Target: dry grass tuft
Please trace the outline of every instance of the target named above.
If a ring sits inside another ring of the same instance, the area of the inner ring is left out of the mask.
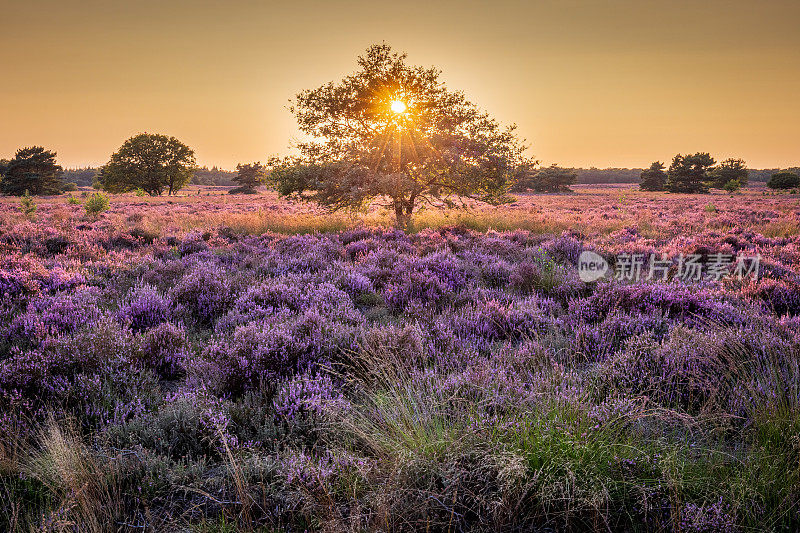
[[[21,473],[41,482],[56,499],[56,506],[43,521],[48,531],[67,531],[104,532],[117,530],[116,518],[121,515],[121,497],[117,488],[115,471],[111,462],[99,462],[82,440],[72,423],[67,422],[60,424],[51,417],[40,431],[38,437],[39,449],[31,450],[21,460]]]

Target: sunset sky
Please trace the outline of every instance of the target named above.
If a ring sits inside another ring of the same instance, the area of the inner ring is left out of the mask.
[[[287,101],[298,91],[338,79],[355,69],[355,58],[372,43],[384,41],[409,53],[409,63],[440,67],[449,86],[462,91],[504,123],[516,122],[538,160],[570,166],[645,166],[654,160],[668,160],[677,152],[709,151],[718,159],[741,156],[754,168],[800,165],[800,1],[684,0],[407,1],[377,2],[363,0],[283,2],[235,0],[224,1],[4,0],[0,12],[0,157],[10,157],[19,146],[38,144],[58,151],[60,164],[70,167],[102,164],[126,138],[143,131],[172,134],[195,149],[199,164],[225,167],[287,153],[297,132]]]

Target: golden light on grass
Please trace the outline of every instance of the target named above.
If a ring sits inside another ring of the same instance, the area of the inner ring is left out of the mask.
[[[398,100],[396,100],[391,103],[391,110],[395,113],[400,114],[405,112],[407,108],[406,104],[402,101]]]

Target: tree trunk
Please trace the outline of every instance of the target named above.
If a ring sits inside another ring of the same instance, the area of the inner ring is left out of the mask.
[[[395,220],[395,226],[405,232],[409,229],[413,209],[413,205],[404,205],[404,203],[398,200],[394,200]]]

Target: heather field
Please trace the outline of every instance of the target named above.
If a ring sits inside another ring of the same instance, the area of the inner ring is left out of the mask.
[[[800,197],[750,188],[739,194],[681,195],[638,192],[630,187],[575,187],[575,194],[521,196],[501,208],[476,205],[465,211],[421,211],[407,234],[391,228],[392,214],[376,208],[364,213],[331,213],[277,199],[273,192],[238,197],[210,187],[174,197],[111,196],[110,208],[95,218],[64,197],[37,199],[36,215],[24,216],[18,199],[0,198],[0,530],[19,531],[672,531],[695,532],[797,531],[800,526]],[[647,261],[639,278],[620,275],[626,254],[658,255],[665,279],[651,279]],[[579,255],[589,249],[609,262],[609,277],[586,283],[579,275]],[[680,277],[688,255],[709,273],[716,258],[730,258],[731,268],[714,276]],[[735,276],[737,259],[759,257],[758,271]]]

